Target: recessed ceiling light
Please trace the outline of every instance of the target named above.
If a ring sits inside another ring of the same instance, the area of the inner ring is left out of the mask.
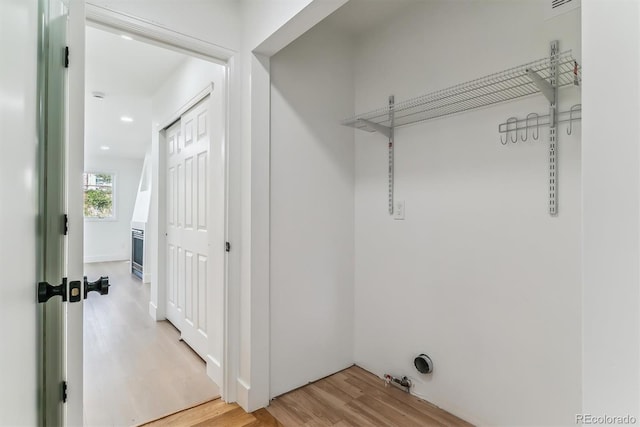
[[[105,145],[101,146],[100,145],[100,149],[106,151],[110,149],[110,147],[108,146],[103,146]]]
[[[127,116],[123,116],[119,119],[121,119],[121,121],[126,122],[128,123],[133,122],[133,118]]]
[[[126,40],[130,41],[134,39],[130,36],[125,34],[122,34],[120,37],[125,40]]]

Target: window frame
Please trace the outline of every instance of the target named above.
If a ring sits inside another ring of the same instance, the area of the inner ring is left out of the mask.
[[[100,171],[88,170],[83,172],[83,208],[84,206],[84,195],[86,190],[86,186],[84,183],[84,174],[101,175],[110,175],[112,178],[112,215],[108,217],[88,217],[84,215],[84,208],[83,211],[83,217],[85,221],[90,222],[113,222],[118,221],[117,208],[118,204],[117,203],[117,175],[115,172],[107,171]]]

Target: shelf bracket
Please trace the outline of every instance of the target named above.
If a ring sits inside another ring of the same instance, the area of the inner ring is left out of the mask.
[[[373,129],[388,138],[388,210],[390,215],[393,215],[394,209],[394,122],[395,116],[394,107],[395,103],[393,94],[389,98],[389,118],[390,126],[385,126],[363,118],[358,118],[357,121],[366,124],[366,126]]]
[[[550,77],[551,97],[544,92],[550,103],[549,112],[549,214],[553,217],[557,216],[558,212],[558,155],[556,134],[557,126],[557,119],[558,65],[559,42],[556,40],[551,42],[550,47]]]
[[[555,90],[553,85],[548,82],[543,78],[536,72],[530,69],[526,70],[528,76],[531,78],[534,83],[547,99],[551,103],[555,103]],[[552,62],[555,60],[554,56],[552,53]]]
[[[361,118],[360,117],[357,121],[365,123],[367,126],[382,134],[388,138],[390,138],[392,133],[392,128]]]
[[[395,113],[394,108],[395,104],[394,99],[394,95],[389,96],[389,118],[390,124],[388,136],[389,140],[388,145],[388,154],[389,158],[388,165],[388,206],[389,214],[393,216],[394,210],[394,127]]]

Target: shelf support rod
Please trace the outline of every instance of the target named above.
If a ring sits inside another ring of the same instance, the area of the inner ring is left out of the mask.
[[[556,128],[557,124],[557,103],[558,87],[557,83],[558,77],[558,62],[559,44],[558,40],[553,40],[550,45],[550,80],[549,84],[552,89],[550,98],[543,90],[550,102],[549,115],[549,214],[553,217],[558,216],[558,157]]]
[[[394,121],[395,117],[394,104],[394,94],[389,97],[389,115],[390,125],[388,135],[389,140],[388,147],[388,154],[389,158],[388,165],[388,204],[389,214],[393,216],[394,210]]]
[[[530,69],[526,70],[528,76],[531,78],[534,83],[547,99],[551,103],[555,103],[555,87],[543,78],[536,72]],[[555,56],[553,53],[551,61],[553,62]],[[552,64],[552,69],[554,66]],[[553,80],[553,75],[551,77]],[[557,59],[554,60],[557,62]]]
[[[364,123],[369,127],[382,134],[388,138],[390,138],[392,133],[392,128],[361,118],[357,119],[357,120]]]
[[[366,124],[366,126],[373,129],[388,138],[388,210],[390,215],[393,215],[394,209],[394,121],[395,117],[394,106],[394,94],[389,97],[389,114],[388,119],[390,123],[390,126],[385,126],[363,118],[358,118],[357,121]]]

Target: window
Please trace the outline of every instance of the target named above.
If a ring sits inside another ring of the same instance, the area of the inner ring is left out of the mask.
[[[83,173],[84,193],[84,218],[107,219],[115,219],[115,196],[114,191],[115,175],[108,173]]]

